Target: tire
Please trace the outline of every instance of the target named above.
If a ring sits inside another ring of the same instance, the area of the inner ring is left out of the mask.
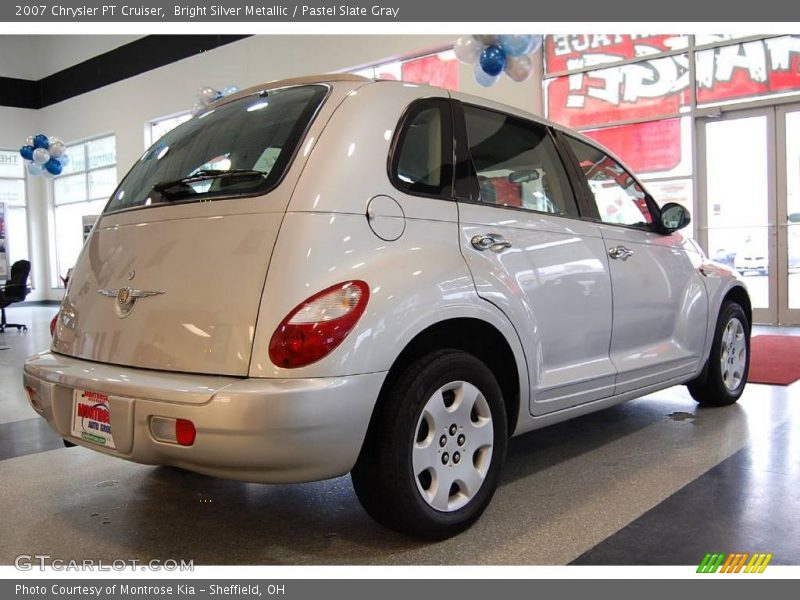
[[[459,350],[439,350],[412,362],[383,395],[374,415],[360,456],[351,474],[357,497],[369,515],[384,526],[408,535],[429,540],[445,539],[464,531],[478,519],[492,498],[506,454],[508,434],[505,407],[499,385],[489,368],[474,356]]]
[[[744,311],[740,305],[734,302],[727,301],[721,306],[710,354],[703,376],[687,384],[691,396],[702,406],[726,406],[735,403],[743,393],[749,371],[750,351],[750,324]],[[722,368],[725,360],[726,367]]]

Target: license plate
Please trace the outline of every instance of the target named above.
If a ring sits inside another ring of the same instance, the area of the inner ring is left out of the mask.
[[[76,389],[73,393],[73,407],[72,436],[100,446],[115,449],[115,444],[113,439],[108,396],[103,393]]]

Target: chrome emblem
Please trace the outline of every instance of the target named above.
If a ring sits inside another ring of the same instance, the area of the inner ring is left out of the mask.
[[[130,281],[134,279],[136,273],[135,270],[131,270],[128,274],[128,280]]]
[[[158,290],[141,290],[130,287],[124,287],[117,289],[101,289],[97,290],[99,295],[116,299],[115,308],[117,315],[121,318],[128,316],[133,309],[137,299],[150,297],[160,295],[166,292]]]
[[[124,305],[128,304],[131,300],[130,288],[119,288],[117,295],[117,301],[120,305]]]

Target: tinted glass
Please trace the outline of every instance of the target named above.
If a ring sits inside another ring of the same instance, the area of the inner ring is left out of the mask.
[[[328,89],[324,86],[304,86],[271,91],[265,95],[251,95],[205,111],[167,133],[146,152],[124,179],[104,212],[169,202],[186,202],[264,193],[276,185],[287,168],[297,146],[313,115],[323,100]],[[167,195],[158,191],[159,184],[178,181],[208,170],[221,171],[238,170],[259,172],[252,176],[203,179],[172,187]]]
[[[450,134],[448,125],[449,113],[439,104],[422,103],[412,107],[403,122],[394,162],[394,173],[395,183],[400,187],[412,193],[420,193],[445,196],[450,194],[451,180],[450,160],[444,160],[444,141]]]
[[[646,226],[653,222],[646,200],[646,193],[627,171],[616,161],[600,149],[566,135],[566,140],[575,154],[594,198],[601,220],[606,223],[630,226]]]
[[[544,126],[496,112],[465,105],[464,110],[469,147],[480,189],[480,198],[482,202],[522,208],[554,214],[576,215],[577,211],[570,185],[554,143]]]

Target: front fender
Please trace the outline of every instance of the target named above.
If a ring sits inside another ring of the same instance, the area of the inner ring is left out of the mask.
[[[725,265],[711,261],[704,261],[700,267],[700,271],[704,277],[702,279],[706,287],[708,296],[709,316],[707,324],[704,358],[701,363],[698,375],[702,372],[710,354],[719,314],[722,304],[728,294],[736,288],[742,289],[749,299],[749,294],[744,279],[737,273]],[[745,306],[746,310],[750,308]]]

